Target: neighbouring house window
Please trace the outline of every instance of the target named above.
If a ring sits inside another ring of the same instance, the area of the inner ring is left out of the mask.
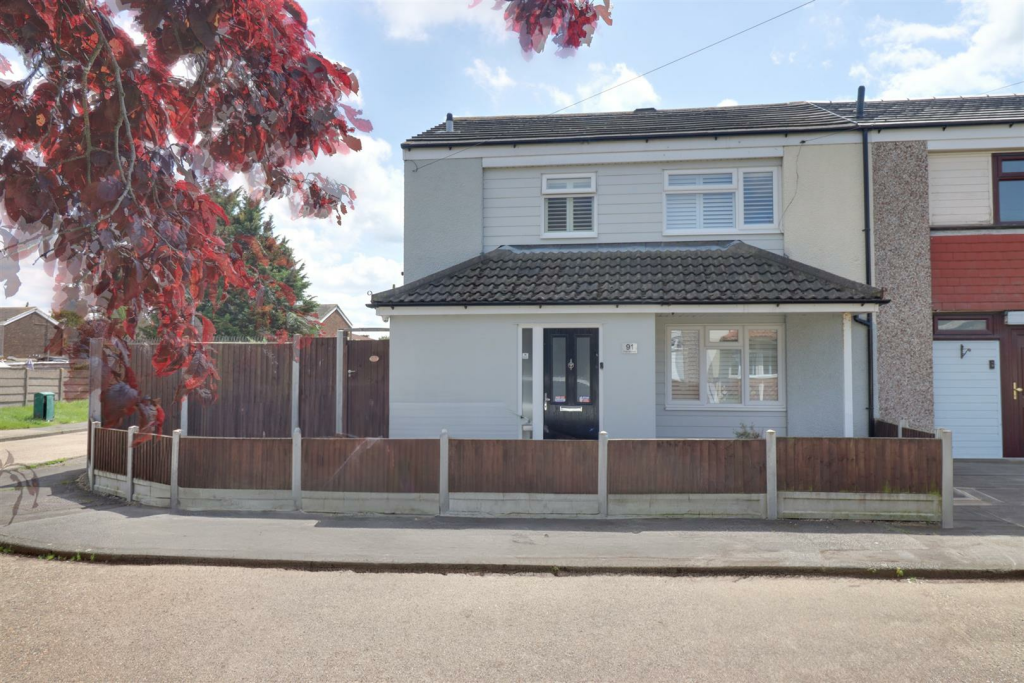
[[[555,236],[589,236],[596,232],[596,174],[581,174],[579,175],[542,175],[542,193],[544,197],[544,234]]]
[[[726,232],[741,229],[773,228],[777,226],[777,168],[764,169],[725,169],[709,171],[669,171],[665,173],[664,228],[665,234],[682,234],[704,232]]]
[[[994,154],[993,160],[994,204],[996,223],[1024,223],[1024,154]]]
[[[939,337],[958,337],[968,335],[992,335],[992,324],[990,316],[962,316],[936,317],[934,321],[934,336]]]
[[[764,325],[724,326],[707,325],[703,326],[677,326],[668,328],[667,389],[666,406],[670,408],[702,407],[781,407],[784,402],[782,361],[783,327],[778,325]]]

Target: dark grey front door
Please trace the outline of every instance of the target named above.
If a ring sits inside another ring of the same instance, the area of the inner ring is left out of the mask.
[[[598,330],[594,328],[544,329],[544,439],[596,439],[599,431],[599,363]]]

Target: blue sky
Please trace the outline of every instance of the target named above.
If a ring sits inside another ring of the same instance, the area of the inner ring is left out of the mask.
[[[623,0],[613,5],[614,26],[600,25],[592,45],[565,59],[550,50],[525,60],[513,35],[505,32],[501,12],[492,10],[490,0],[470,10],[468,0],[303,0],[320,51],[356,70],[361,83],[360,105],[375,126],[362,152],[317,161],[313,166],[352,186],[358,194],[357,209],[339,226],[328,220],[293,220],[283,202],[270,207],[281,233],[289,237],[313,280],[313,292],[323,303],[339,303],[358,325],[380,325],[366,306],[366,293],[401,284],[403,194],[400,142],[441,121],[449,110],[457,116],[550,112],[799,4],[799,1],[704,2]],[[569,111],[718,106],[799,100],[854,99],[858,84],[867,84],[869,99],[978,94],[1024,78],[1024,4],[1018,0],[971,0],[892,2],[818,0],[813,5],[577,107]],[[49,308],[50,285],[38,267],[24,276],[25,286],[7,305],[30,303]],[[1022,84],[996,93],[1024,92]]]

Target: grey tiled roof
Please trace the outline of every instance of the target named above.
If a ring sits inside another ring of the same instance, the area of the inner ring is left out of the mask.
[[[883,303],[883,292],[735,240],[731,242],[644,243],[603,245],[502,247],[404,286],[372,295],[370,307],[497,305],[724,304],[763,303]]]
[[[665,110],[641,109],[631,112],[482,117],[455,117],[453,133],[446,132],[444,122],[403,142],[403,148],[459,145],[563,142],[589,140],[646,139],[740,134],[786,133],[856,129],[856,102],[846,102],[795,102],[760,105]],[[955,125],[973,122],[983,123],[1024,121],[1024,95],[995,96],[866,102],[865,115],[861,122],[872,127],[919,125]]]

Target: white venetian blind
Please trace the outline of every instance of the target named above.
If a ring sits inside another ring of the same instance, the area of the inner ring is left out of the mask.
[[[594,196],[579,196],[571,198],[572,210],[572,231],[590,231],[594,229]]]
[[[566,232],[568,229],[568,208],[569,198],[565,197],[548,197],[545,202],[546,208],[546,221],[545,226],[547,232]]]
[[[774,225],[774,174],[770,171],[743,172],[743,224],[748,225]]]
[[[696,329],[672,330],[670,342],[671,385],[670,392],[672,401],[692,401],[696,402],[700,400],[700,378],[699,349],[700,331]]]

